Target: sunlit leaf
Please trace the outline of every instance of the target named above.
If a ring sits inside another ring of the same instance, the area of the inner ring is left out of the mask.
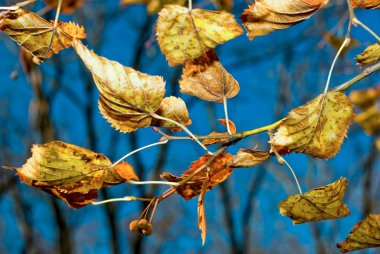
[[[101,154],[95,153],[90,150],[70,144],[58,141],[54,141],[49,143],[41,145],[33,145],[32,150],[32,155],[21,168],[15,168],[17,174],[24,183],[41,189],[56,196],[61,199],[73,208],[79,208],[88,204],[93,200],[98,198],[97,192],[101,187],[124,182],[128,180],[137,178],[135,174],[131,174],[130,179],[124,179],[117,175],[117,174],[111,166],[112,164],[108,158]],[[130,170],[134,172],[132,167]]]
[[[20,45],[22,46],[34,56],[33,61],[39,64],[43,62],[48,58],[66,48],[71,47],[74,38],[78,39],[82,39],[86,37],[83,27],[80,27],[71,22],[67,23],[59,21],[57,29],[54,28],[54,22],[46,20],[34,13],[20,8],[14,11],[8,11],[0,21],[0,30],[4,31],[7,34]]]
[[[373,64],[380,60],[380,42],[378,42],[376,43],[371,45],[366,48],[365,51],[360,54],[356,57],[357,63],[362,66]]]
[[[351,0],[352,7],[355,8],[362,8],[371,9],[380,8],[380,0]]]
[[[224,98],[228,99],[236,96],[240,89],[238,82],[224,69],[213,50],[212,50],[194,60],[185,62],[182,75],[182,80],[179,81],[181,90],[182,93],[189,94],[204,100],[223,103]]]
[[[228,132],[224,132],[222,133],[214,131],[207,135],[211,138],[204,139],[204,140],[202,143],[207,146],[208,145],[225,142],[229,140],[229,139],[227,136],[230,134]],[[230,120],[229,121],[229,127],[232,135],[236,133],[236,127],[234,123]],[[223,126],[227,126],[227,121],[224,119],[218,119],[218,123],[219,121]],[[222,137],[224,137],[225,138],[220,138]],[[218,136],[219,138],[217,138]]]
[[[83,5],[83,0],[63,0],[62,2],[61,9],[61,13],[67,13],[65,14],[73,13],[75,10]],[[57,8],[58,6],[59,0],[44,0],[48,6],[50,6],[53,8]]]
[[[243,31],[234,18],[232,14],[224,11],[212,11],[200,9],[194,9],[189,12],[189,9],[178,5],[167,5],[160,11],[156,29],[156,33],[159,45],[170,66],[178,65],[183,63],[187,60],[191,60],[200,56],[216,46],[234,38],[241,34]]]
[[[380,214],[369,214],[366,218],[355,225],[353,229],[350,233],[348,237],[342,242],[338,243],[337,246],[342,253],[368,248],[380,247]]]
[[[252,149],[239,149],[238,153],[234,156],[229,166],[231,167],[238,168],[253,167],[258,165],[265,161],[270,157],[270,153],[267,151],[263,151]]]
[[[159,12],[164,6],[169,4],[173,4],[181,6],[184,6],[186,2],[186,0],[122,0],[119,2],[123,5],[127,6],[136,4],[140,4],[147,5],[147,10],[149,15],[153,15]]]
[[[212,188],[225,180],[229,177],[233,170],[233,169],[228,167],[228,163],[229,163],[233,156],[227,153],[223,153],[218,156],[207,166],[209,160],[212,159],[212,155],[205,155],[201,157],[196,161],[193,162],[191,166],[181,177],[177,177],[169,173],[162,173],[160,176],[168,181],[175,182],[180,182],[196,173],[189,181],[181,185],[175,187],[178,194],[179,194],[186,200],[192,199],[194,197],[200,195],[203,185],[206,179],[208,179],[207,191],[212,189]],[[209,169],[209,173],[207,173],[206,167],[210,168]],[[200,168],[204,168],[198,172],[197,172]]]
[[[109,60],[103,57],[97,55],[93,52],[88,50],[80,41],[75,41],[73,45],[77,53],[91,73],[100,93],[99,108],[102,114],[113,127],[122,132],[129,132],[137,130],[139,128],[150,126],[152,119],[149,112],[154,112],[158,110],[165,93],[165,83],[161,76],[153,76],[145,74],[128,67],[126,67],[117,62]]]
[[[348,180],[342,177],[337,181],[329,185],[313,189],[301,195],[299,194],[290,196],[285,200],[279,203],[280,214],[286,216],[290,217],[290,218],[294,224],[331,219],[342,218],[347,216],[351,213],[347,206],[343,203],[343,199],[348,182]]]
[[[304,153],[317,157],[325,159],[333,157],[339,151],[350,124],[354,117],[353,105],[344,93],[336,91],[330,91],[326,95],[322,94],[316,98],[304,105],[292,110],[278,128],[270,142],[280,154],[286,154],[295,151],[295,152]]]
[[[256,0],[254,4],[248,6],[250,8],[245,10],[241,17],[243,24],[247,30],[249,39],[253,39],[259,36],[265,35],[280,29],[284,29],[297,24],[307,19],[322,6],[326,4],[327,0],[284,0],[280,1],[276,0]]]
[[[173,96],[169,96],[171,97],[166,97],[162,100],[160,105],[156,113],[157,114],[163,117],[168,118],[177,122],[183,125],[187,125],[191,124],[191,120],[189,118],[189,114],[185,102],[181,98],[177,98]],[[153,119],[152,124],[153,126],[157,126],[171,129],[173,131],[179,131],[183,130],[173,123],[166,121],[157,119]]]

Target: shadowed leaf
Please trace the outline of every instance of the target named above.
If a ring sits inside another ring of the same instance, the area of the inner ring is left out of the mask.
[[[200,56],[216,46],[234,38],[240,35],[243,31],[234,18],[232,14],[224,11],[212,11],[200,9],[194,9],[189,12],[189,9],[178,5],[167,5],[159,12],[159,17],[157,21],[156,32],[158,43],[170,66],[178,65],[183,63],[187,60],[191,60]]]
[[[301,195],[293,195],[284,200],[279,203],[280,215],[289,216],[294,224],[331,219],[342,218],[348,216],[351,212],[343,202],[343,198],[348,181],[344,178],[340,178],[339,180],[329,185],[313,189]]]
[[[350,124],[354,117],[354,112],[352,103],[344,93],[336,91],[330,91],[326,95],[322,94],[304,105],[292,110],[280,125],[275,133],[271,138],[270,142],[280,154],[286,154],[293,151],[306,154],[325,159],[333,157],[339,151]]]
[[[82,39],[86,37],[83,27],[80,27],[71,22],[67,23],[59,21],[57,29],[54,28],[54,22],[46,20],[34,13],[20,8],[16,10],[7,12],[1,20],[0,18],[0,30],[4,31],[7,34],[21,46],[23,47],[34,56],[33,61],[38,64],[40,64],[53,55],[58,53],[63,49],[71,47],[74,38],[78,39]]]
[[[270,157],[270,153],[267,151],[262,151],[250,149],[239,149],[238,153],[234,156],[229,166],[234,168],[238,168],[253,167],[258,165],[265,161]]]
[[[152,119],[149,112],[154,112],[158,110],[165,93],[165,83],[161,76],[153,76],[145,74],[128,67],[126,67],[117,62],[109,60],[103,57],[97,55],[93,52],[88,50],[81,42],[76,40],[73,45],[77,53],[92,74],[96,85],[100,93],[99,106],[100,111],[105,119],[116,129],[122,132],[131,132],[143,127],[150,126]]]
[[[348,237],[342,242],[338,243],[337,246],[342,253],[368,248],[380,247],[380,214],[369,214],[366,218],[355,225],[353,229],[350,233]]]
[[[268,34],[277,30],[287,28],[297,24],[307,19],[327,2],[326,0],[284,0],[280,1],[276,0],[256,0],[254,4],[248,6],[250,8],[245,10],[241,17],[242,22],[248,33],[248,36],[251,40],[257,37]]]
[[[63,0],[62,2],[61,9],[61,13],[69,14],[74,12],[75,10],[83,5],[83,0]],[[57,8],[59,1],[60,0],[44,0],[48,6],[50,6],[53,8]]]

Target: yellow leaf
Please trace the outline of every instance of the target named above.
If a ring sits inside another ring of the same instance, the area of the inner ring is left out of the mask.
[[[352,7],[355,8],[360,8],[373,9],[380,8],[380,0],[351,0]]]
[[[129,132],[137,130],[139,128],[150,126],[152,119],[149,113],[157,111],[165,93],[165,83],[161,76],[152,76],[124,66],[117,62],[109,60],[103,57],[97,55],[93,52],[88,50],[81,42],[76,40],[73,45],[77,53],[92,74],[96,85],[100,93],[99,108],[102,114],[113,127],[122,132]]]
[[[351,92],[349,96],[350,100],[357,106],[364,110],[374,105],[375,105],[376,101],[380,98],[380,85],[377,86],[377,87],[360,90],[356,90]]]
[[[189,114],[185,102],[181,98],[177,98],[173,96],[169,96],[171,97],[166,97],[162,100],[158,110],[157,109],[156,114],[161,116],[175,121],[183,125],[187,125],[191,124],[191,120],[189,118]],[[157,126],[171,129],[173,131],[179,131],[183,130],[176,125],[165,120],[153,119],[151,126]]]
[[[342,253],[368,248],[380,247],[380,214],[369,214],[366,218],[355,225],[353,229],[350,233],[348,237],[342,242],[338,243],[337,246]]]
[[[54,28],[54,22],[46,20],[34,13],[20,8],[14,11],[8,11],[0,21],[0,29],[10,36],[14,40],[34,56],[33,61],[38,64],[42,63],[48,58],[66,48],[70,48],[75,37],[77,39],[82,39],[86,37],[83,27],[80,27],[71,22],[67,23],[59,21],[57,29]]]
[[[354,112],[352,103],[344,93],[336,91],[330,91],[326,95],[322,94],[316,98],[304,105],[292,110],[280,125],[275,133],[271,138],[270,142],[280,154],[286,154],[294,151],[300,153],[305,153],[317,157],[325,159],[333,157],[339,151],[350,124],[354,117]]]
[[[276,0],[256,0],[254,4],[248,6],[250,8],[245,10],[241,17],[242,22],[248,33],[248,36],[251,40],[259,36],[265,35],[280,29],[284,29],[299,23],[308,18],[319,9],[326,4],[327,0],[284,0],[280,1]]]
[[[181,90],[182,93],[189,94],[204,100],[223,103],[224,98],[228,99],[236,96],[240,89],[238,82],[224,69],[213,50],[212,50],[194,60],[185,62],[182,75],[182,80],[179,81]]]
[[[58,141],[54,141],[49,143],[41,145],[33,145],[32,150],[32,155],[21,168],[15,168],[17,174],[24,183],[41,189],[56,196],[61,199],[73,208],[79,208],[90,203],[90,202],[98,197],[97,192],[100,188],[108,185],[121,183],[128,179],[121,178],[117,173],[114,168],[110,167],[112,164],[107,157],[84,148]],[[135,177],[131,174],[131,179],[137,178]],[[133,168],[130,169],[134,173]]]
[[[224,11],[212,11],[200,9],[194,9],[189,12],[189,9],[178,5],[167,5],[160,11],[156,29],[156,33],[159,45],[170,66],[178,65],[183,63],[187,60],[191,60],[200,56],[216,46],[234,38],[241,34],[243,30],[234,19],[233,15]]]
[[[228,166],[236,168],[244,167],[253,167],[258,165],[265,161],[270,157],[270,153],[267,151],[262,151],[250,149],[239,149],[238,153],[234,156],[230,165]]]
[[[185,5],[186,1],[187,0],[121,0],[121,4],[127,6],[135,4],[142,4],[147,5],[147,10],[149,15],[153,15],[159,12],[165,5],[172,4],[183,6]]]
[[[306,222],[340,218],[346,217],[350,214],[350,210],[348,208],[343,202],[344,193],[348,183],[347,179],[342,177],[337,181],[329,185],[313,189],[301,195],[293,195],[284,200],[279,203],[280,215],[289,216],[294,224],[298,224]]]
[[[362,66],[373,64],[380,60],[380,42],[378,42],[376,43],[371,45],[366,48],[365,51],[360,54],[356,57],[357,63]]]

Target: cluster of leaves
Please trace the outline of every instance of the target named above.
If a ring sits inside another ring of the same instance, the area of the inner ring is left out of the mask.
[[[209,153],[199,158],[179,177],[166,173],[160,174],[172,187],[160,197],[153,198],[144,213],[144,218],[153,205],[150,221],[140,218],[131,223],[131,230],[148,236],[153,232],[152,223],[155,208],[159,201],[176,192],[186,200],[198,197],[198,222],[204,243],[206,236],[206,224],[204,202],[206,192],[227,179],[235,168],[256,166],[273,156],[283,163],[283,155],[293,152],[302,153],[323,159],[332,158],[338,153],[352,121],[357,120],[370,135],[380,130],[380,114],[376,102],[380,95],[379,88],[356,92],[347,97],[341,89],[326,91],[307,103],[290,111],[285,118],[265,128],[237,133],[235,124],[227,118],[219,121],[229,130],[224,133],[213,132],[203,137],[193,135],[185,126],[192,124],[184,100],[171,96],[165,97],[165,83],[162,77],[146,74],[100,56],[89,50],[80,40],[86,37],[84,28],[70,22],[48,21],[16,4],[13,9],[0,13],[0,28],[28,52],[33,58],[34,63],[41,64],[48,58],[66,48],[73,46],[77,54],[92,75],[100,96],[98,104],[101,114],[119,132],[132,132],[145,127],[153,126],[165,128],[173,132],[184,130]],[[123,0],[122,4],[147,4],[150,15],[159,12],[156,28],[157,41],[170,66],[183,65],[182,77],[179,82],[181,92],[204,100],[225,104],[239,92],[239,84],[223,66],[213,49],[218,46],[242,34],[243,30],[230,12],[185,8],[183,0],[130,0]],[[112,163],[103,155],[63,142],[55,141],[47,144],[32,146],[32,155],[21,168],[13,168],[24,183],[41,189],[56,196],[75,209],[91,203],[98,198],[97,192],[101,188],[138,179],[129,163]],[[250,40],[294,25],[308,18],[320,9],[329,5],[327,0],[257,0],[243,12],[241,19]],[[350,209],[342,202],[348,182],[344,177],[335,182],[291,197],[279,203],[280,214],[290,217],[295,224],[329,219],[342,218],[350,214]],[[346,240],[338,245],[342,252],[364,248],[380,246],[380,214],[373,214],[357,224]],[[226,152],[228,147],[249,136],[269,130],[270,150],[240,149],[235,156]],[[380,57],[380,43],[374,43],[356,58],[359,65],[365,66],[377,63]],[[83,5],[83,1],[45,1],[52,9],[61,3],[61,10],[68,13]],[[351,8],[379,8],[380,1],[365,1],[351,0]],[[213,144],[222,144],[214,154],[204,147]],[[229,10],[233,3],[229,1],[220,1],[217,5]],[[364,112],[355,117],[354,102]],[[163,134],[163,142],[169,141],[171,136],[155,129]]]

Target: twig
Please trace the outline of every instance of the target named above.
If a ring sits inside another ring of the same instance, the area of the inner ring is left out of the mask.
[[[112,165],[108,166],[107,167],[107,168],[111,168],[115,166],[128,157],[140,151],[154,146],[166,144],[168,141],[168,139],[165,139],[162,141],[150,144],[135,150],[125,155],[114,163]]]
[[[152,200],[149,198],[141,198],[133,196],[126,196],[122,198],[117,198],[109,199],[101,201],[92,201],[91,204],[94,205],[100,205],[112,202],[134,201],[141,201],[148,202]]]
[[[380,37],[371,29],[363,23],[355,16],[353,19],[353,23],[356,24],[360,25],[363,28],[373,36],[379,41],[380,41]]]
[[[224,112],[226,121],[227,132],[228,130],[229,135],[232,135],[229,124],[228,110],[227,105],[227,98],[225,97],[223,97]]]
[[[173,186],[177,186],[180,184],[177,182],[159,181],[140,181],[128,180],[127,182],[134,185],[153,185],[151,184],[160,185],[166,185]]]

